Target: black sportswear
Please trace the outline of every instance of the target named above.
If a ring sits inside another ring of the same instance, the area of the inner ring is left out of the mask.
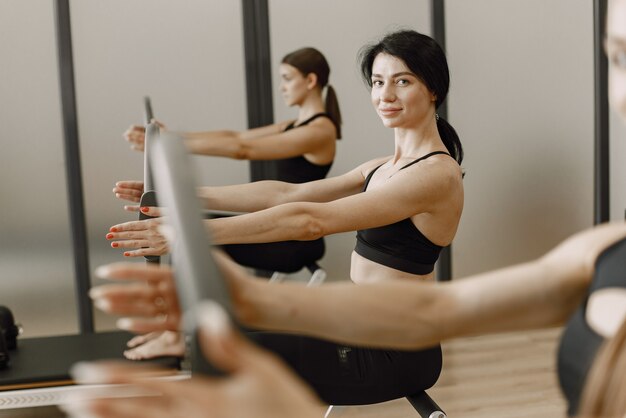
[[[333,164],[320,165],[312,163],[303,156],[296,156],[296,157],[274,160],[277,176],[276,180],[292,183],[303,183],[318,180],[325,178]],[[319,117],[326,117],[330,119],[329,115],[325,113],[317,113],[296,126],[294,121],[286,127],[284,131],[295,129],[308,124]]]
[[[588,298],[594,291],[611,287],[626,288],[626,240],[622,240],[605,250],[598,258],[596,264],[595,274],[587,295],[584,301],[567,323],[560,344],[558,354],[558,375],[562,391],[568,401],[568,415],[572,416],[576,415],[586,379],[597,352],[604,341],[603,337],[595,332],[586,321],[585,316]]]
[[[355,248],[356,253],[372,261],[394,269],[413,274],[424,275],[433,271],[435,264],[443,247],[434,244],[414,225],[410,217],[392,224],[357,231],[357,242]],[[441,154],[450,155],[442,150],[430,153],[411,162],[400,168],[401,170],[435,155]],[[373,174],[381,167],[379,165],[367,175],[362,192],[365,192]]]
[[[436,383],[442,369],[442,353],[439,345],[434,347],[417,351],[409,351],[374,349],[363,347],[347,346],[309,337],[287,334],[276,334],[264,332],[246,332],[247,336],[261,346],[277,354],[299,375],[312,387],[323,401],[331,405],[358,405],[382,402],[409,396],[430,388]]]

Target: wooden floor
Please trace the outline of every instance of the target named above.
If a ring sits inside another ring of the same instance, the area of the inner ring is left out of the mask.
[[[443,344],[444,366],[439,382],[427,392],[444,410],[450,418],[524,418],[565,417],[565,402],[560,393],[555,371],[557,344],[562,331],[558,329],[539,330],[460,339]],[[418,418],[417,413],[405,399],[369,406],[344,408],[333,412],[329,417],[354,418]]]

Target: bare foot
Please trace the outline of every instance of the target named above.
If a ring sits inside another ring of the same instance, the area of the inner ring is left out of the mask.
[[[184,339],[181,333],[169,331],[165,331],[161,333],[150,333],[153,334],[157,334],[141,345],[135,347],[128,350],[124,351],[124,356],[131,360],[142,360],[165,356],[183,356],[185,351]]]

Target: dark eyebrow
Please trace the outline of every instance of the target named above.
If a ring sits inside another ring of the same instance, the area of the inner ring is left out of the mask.
[[[391,77],[394,78],[407,75],[417,78],[417,77],[414,73],[410,72],[400,72],[392,75]],[[382,75],[378,74],[372,74],[372,77],[375,77],[382,78]]]

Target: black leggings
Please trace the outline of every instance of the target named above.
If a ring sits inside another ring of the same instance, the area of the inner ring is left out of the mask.
[[[325,250],[325,246],[323,238],[310,241],[285,241],[268,243],[248,244],[230,244],[220,246],[224,251],[239,264],[249,267],[257,269],[287,273],[292,273],[300,270],[310,264],[316,262],[323,257]]]
[[[275,353],[294,369],[297,374],[312,386],[322,400],[331,405],[353,405],[377,403],[404,397],[427,389],[434,385],[438,378],[442,367],[442,357],[440,345],[417,351],[399,351],[347,346],[304,336],[253,331],[245,334],[259,345]]]

